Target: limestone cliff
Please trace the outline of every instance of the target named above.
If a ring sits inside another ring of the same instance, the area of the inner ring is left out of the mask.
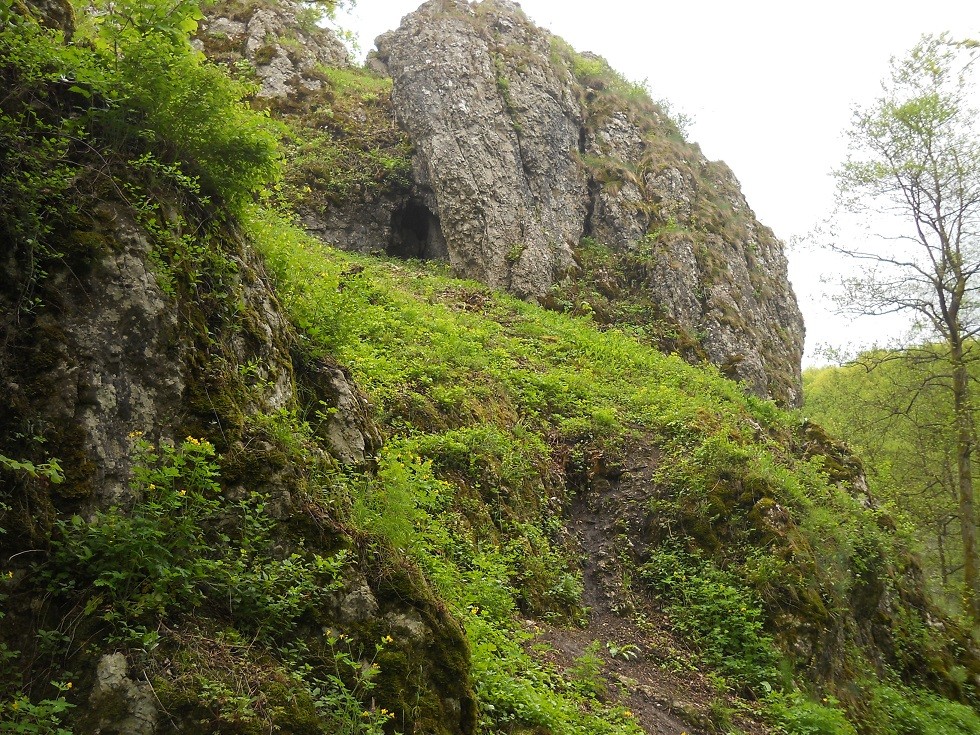
[[[583,122],[568,72],[550,62],[550,40],[505,6],[481,5],[479,13],[467,4],[428,4],[404,19],[401,29],[378,39],[379,55],[394,80],[392,99],[396,114],[415,145],[414,170],[417,185],[430,193],[427,203],[438,218],[455,271],[524,296],[540,296],[574,265],[573,248],[583,234],[588,208],[587,182],[574,156]],[[512,59],[502,52],[510,46]],[[520,61],[522,73],[512,67]]]
[[[596,57],[576,54],[561,40],[534,26],[515,4],[501,0],[432,0],[404,19],[401,28],[378,39],[378,60],[393,78],[393,110],[412,141],[414,185],[426,207],[455,271],[526,297],[544,297],[582,279],[581,243],[604,245],[614,261],[625,258],[643,264],[640,278],[609,266],[615,302],[647,301],[711,361],[757,394],[796,404],[800,401],[799,367],[805,330],[789,280],[781,242],[755,219],[732,172],[723,164],[706,160],[697,147],[686,143],[665,113]]]
[[[714,364],[756,394],[798,405],[804,325],[787,276],[782,244],[752,213],[732,172],[722,163],[708,161],[643,89],[624,80],[598,57],[574,52],[564,41],[535,26],[514,3],[503,0],[432,0],[404,18],[400,28],[379,38],[369,66],[382,76],[354,106],[348,80],[338,78],[316,39],[295,20],[297,8],[266,10],[231,1],[211,9],[199,41],[210,57],[230,63],[245,60],[255,65],[264,95],[274,111],[290,120],[297,140],[290,164],[294,198],[309,230],[344,249],[449,261],[454,272],[562,310],[592,314],[598,323],[637,327],[663,348]],[[280,74],[278,60],[289,57],[291,69]]]

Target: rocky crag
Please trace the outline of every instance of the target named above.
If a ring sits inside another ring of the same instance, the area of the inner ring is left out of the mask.
[[[525,296],[543,297],[582,275],[580,250],[583,240],[607,247],[612,259],[628,257],[645,261],[643,277],[613,285],[614,299],[631,300],[633,290],[660,307],[660,315],[694,338],[711,361],[756,392],[795,404],[800,396],[798,367],[803,343],[803,322],[787,278],[785,258],[777,238],[754,218],[731,171],[724,164],[707,161],[697,147],[684,142],[674,123],[637,88],[611,73],[600,58],[577,54],[557,38],[533,25],[514,3],[492,1],[480,3],[434,0],[404,19],[401,28],[378,39],[378,60],[394,81],[392,101],[396,116],[413,143],[413,178],[457,272]]]
[[[781,242],[752,213],[732,172],[722,163],[708,161],[643,89],[624,80],[596,56],[576,53],[560,39],[534,25],[515,4],[504,0],[432,0],[404,18],[400,28],[379,38],[369,66],[391,81],[391,92],[355,112],[354,122],[372,121],[382,131],[394,119],[411,146],[411,169],[322,201],[310,196],[301,208],[311,231],[343,248],[425,259],[447,259],[456,273],[560,309],[592,314],[599,323],[644,326],[654,341],[694,359],[710,361],[755,394],[798,405],[804,325],[790,285]],[[321,82],[280,70],[282,53],[257,55],[253,26],[269,26],[265,11],[251,18],[230,6],[216,9],[200,38],[209,55],[228,61],[229,48],[256,65],[263,95],[282,95],[278,108],[310,120],[330,108],[329,126],[344,128],[331,96],[317,95]],[[286,11],[280,17],[276,37],[290,37],[291,69],[317,69],[318,47]],[[316,189],[324,184],[314,171],[301,182]],[[393,146],[392,130],[372,145]]]
[[[349,66],[351,62],[347,49],[335,34],[318,27],[319,11],[288,0],[266,6],[221,2],[208,7],[210,17],[205,23],[207,46],[199,38],[193,45],[206,52],[213,61],[231,64],[242,63],[253,70],[258,82],[256,94],[260,99],[275,100],[320,90],[324,86],[318,68]]]

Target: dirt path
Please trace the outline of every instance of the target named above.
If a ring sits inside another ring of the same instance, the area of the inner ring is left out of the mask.
[[[554,666],[569,671],[592,645],[602,663],[602,674],[609,684],[604,696],[624,705],[649,735],[711,735],[725,730],[718,727],[719,711],[730,702],[716,691],[707,677],[692,663],[692,654],[671,631],[670,621],[642,589],[639,580],[630,580],[630,563],[623,563],[620,558],[636,558],[640,552],[634,545],[642,537],[653,486],[654,460],[645,463],[636,460],[625,472],[601,479],[574,499],[567,527],[579,544],[583,573],[583,604],[589,609],[586,626],[578,628],[543,627],[535,642]],[[757,723],[737,717],[733,724],[749,735],[761,735],[766,730]],[[633,457],[655,457],[653,450],[631,453]]]

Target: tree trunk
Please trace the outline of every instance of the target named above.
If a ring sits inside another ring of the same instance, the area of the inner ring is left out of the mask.
[[[955,340],[951,346],[951,357],[953,377],[953,392],[957,440],[957,468],[959,496],[959,511],[964,559],[964,579],[967,610],[975,621],[980,621],[980,582],[978,578],[977,535],[972,474],[973,424],[969,395],[969,377],[964,359],[962,345]]]
[[[942,588],[944,592],[948,589],[948,578],[947,565],[945,555],[945,528],[944,524],[940,523],[937,529],[937,544],[940,567]]]

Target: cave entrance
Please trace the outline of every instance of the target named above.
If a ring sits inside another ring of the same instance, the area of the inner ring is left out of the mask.
[[[449,256],[441,230],[439,220],[424,203],[416,199],[411,199],[393,212],[391,222],[391,237],[386,251],[389,256],[405,259],[417,259],[422,260],[445,259]]]

